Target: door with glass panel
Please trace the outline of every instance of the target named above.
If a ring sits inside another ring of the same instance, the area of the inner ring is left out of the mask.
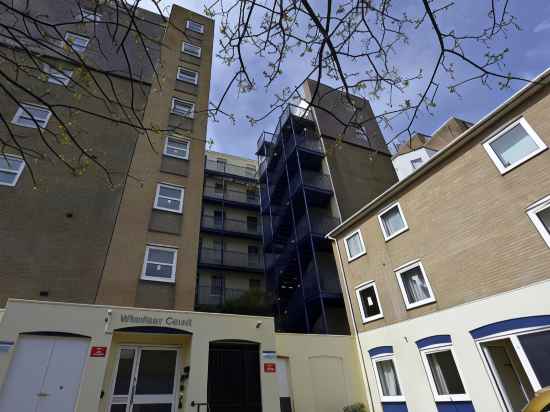
[[[137,346],[125,346],[120,349],[115,370],[110,412],[175,412],[177,407],[176,393],[177,389],[178,363],[178,350],[173,348],[141,347]]]

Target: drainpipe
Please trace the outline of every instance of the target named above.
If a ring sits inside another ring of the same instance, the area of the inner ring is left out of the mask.
[[[344,287],[344,294],[351,318],[353,326],[353,330],[356,337],[355,342],[360,355],[361,372],[364,384],[367,388],[370,408],[370,411],[374,412],[374,406],[372,392],[367,376],[364,354],[359,339],[359,334],[353,309],[351,302],[351,297],[342,261],[342,255],[337,240],[333,237],[327,235],[326,238],[332,241],[336,247],[338,255],[337,263],[339,267],[342,278],[342,283]]]

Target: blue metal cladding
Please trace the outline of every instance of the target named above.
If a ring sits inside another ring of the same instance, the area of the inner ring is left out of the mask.
[[[436,402],[438,412],[475,412],[475,409],[471,401],[451,402]]]
[[[500,321],[471,330],[470,333],[474,339],[480,339],[494,334],[499,333],[520,329],[546,326],[550,325],[550,315],[541,315],[537,316],[533,316],[511,319]]]
[[[376,347],[369,350],[368,351],[370,357],[373,357],[384,354],[393,354],[393,347],[391,346],[379,346],[381,347]]]
[[[408,412],[408,410],[407,406],[405,402],[382,402],[382,407],[384,412]]]
[[[435,335],[433,336],[427,337],[416,341],[416,344],[419,349],[422,349],[426,347],[438,344],[450,344],[452,343],[450,335]]]

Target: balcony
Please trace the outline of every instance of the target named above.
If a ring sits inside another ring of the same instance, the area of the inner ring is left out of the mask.
[[[339,220],[331,216],[324,216],[316,214],[311,214],[309,221],[311,226],[308,225],[308,220],[306,216],[303,217],[297,225],[296,231],[299,240],[303,238],[308,235],[311,235],[318,238],[323,239],[325,235],[339,224]]]
[[[302,170],[302,181],[299,175],[294,176],[290,183],[290,192],[292,197],[298,192],[301,186],[305,190],[310,206],[323,206],[332,197],[332,186],[330,176],[317,172],[306,170]]]
[[[260,226],[258,222],[243,220],[224,218],[226,219],[215,216],[203,215],[201,222],[201,230],[222,234],[231,234],[237,236],[242,236],[250,238],[261,238],[261,233]]]
[[[247,167],[240,166],[229,163],[216,161],[207,159],[205,165],[205,172],[216,175],[225,175],[240,178],[244,178],[248,180],[257,180],[258,174],[255,168]]]
[[[240,191],[225,189],[207,185],[204,186],[204,198],[207,200],[218,203],[228,203],[237,206],[255,209],[259,208],[260,204],[260,199],[257,191]]]
[[[203,247],[200,249],[199,264],[205,267],[220,268],[230,269],[239,271],[262,272],[264,271],[263,260],[263,255],[259,254],[246,253],[220,249]]]
[[[272,315],[272,296],[262,289],[240,289],[220,287],[214,287],[210,285],[203,286],[199,285],[196,290],[195,310],[207,312],[226,313],[249,315],[269,316]]]

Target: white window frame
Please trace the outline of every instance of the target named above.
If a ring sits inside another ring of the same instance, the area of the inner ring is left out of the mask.
[[[415,158],[410,160],[410,162],[411,166],[414,171],[418,170],[419,168],[423,166],[424,162],[422,158],[420,156],[419,158]],[[418,166],[415,166],[415,162],[420,162]]]
[[[77,53],[83,53],[87,48],[89,44],[90,40],[88,37],[71,32],[67,32],[64,37],[66,43],[63,43],[63,45],[69,44],[72,50]],[[77,48],[74,47],[74,41],[71,41],[70,39],[71,35],[74,39],[79,38],[86,41],[86,43],[82,50],[80,50],[80,46]]]
[[[171,135],[167,135],[165,139],[165,143],[163,153],[165,156],[186,160],[188,160],[190,151],[191,143],[189,139]],[[185,143],[187,146],[186,156],[180,156],[170,153],[168,153],[169,140],[173,140],[178,142],[181,143]]]
[[[3,157],[9,164],[9,158],[12,158],[17,160],[22,161],[21,165],[17,171],[10,169],[0,167],[0,171],[4,172],[5,173],[12,174],[16,177],[15,178],[12,184],[7,183],[3,182],[0,182],[0,186],[2,186],[15,187],[25,167],[25,163],[23,157],[7,154],[0,154],[0,157]]]
[[[196,85],[198,84],[199,73],[197,71],[189,69],[185,67],[179,66],[177,71],[177,75],[176,76],[177,80]],[[192,80],[191,78],[181,74],[183,70],[194,73],[194,77]]]
[[[152,244],[147,244],[145,250],[144,261],[141,275],[141,279],[146,280],[168,283],[175,283],[175,278],[177,266],[177,259],[178,251],[177,247]],[[146,274],[147,263],[156,263],[166,265],[166,263],[156,262],[148,260],[149,251],[150,249],[174,251],[174,256],[172,264],[172,272],[170,278],[163,278],[152,276]]]
[[[405,398],[403,394],[396,396],[387,396],[383,394],[383,390],[378,370],[377,363],[390,360],[393,364],[394,370],[396,374],[398,383],[402,393],[403,393],[403,389],[401,385],[401,380],[397,368],[394,355],[392,354],[384,353],[371,358],[373,365],[374,372],[378,390],[381,402],[405,402]]]
[[[102,15],[98,13],[93,10],[82,8],[81,11],[83,19],[81,20],[84,22],[92,22],[96,23],[101,21],[102,19]]]
[[[363,324],[374,321],[380,319],[384,317],[381,303],[375,281],[369,281],[359,285],[355,287],[356,292],[356,296],[359,306],[361,316]],[[361,298],[360,292],[370,287],[372,287],[374,290],[380,312],[379,314],[367,317],[363,307],[363,302]]]
[[[403,212],[399,202],[395,202],[381,211],[378,215],[378,219],[382,232],[384,239],[386,242],[394,238],[408,230],[409,228]],[[385,214],[395,207],[397,207],[402,220],[403,220],[404,226],[403,228],[391,234],[386,233],[386,230],[384,225],[383,216]]]
[[[195,21],[191,20],[187,20],[186,23],[186,29],[188,29],[197,33],[203,34],[204,32],[204,25]],[[196,25],[194,28],[193,25]]]
[[[407,263],[393,270],[397,278],[397,279],[404,301],[407,310],[413,309],[421,306],[435,302],[436,300],[426,272],[420,260],[416,260]],[[405,272],[416,267],[420,268],[422,274],[426,283],[430,296],[430,297],[417,302],[409,302],[408,299],[401,275]]]
[[[366,249],[365,244],[362,237],[361,231],[362,230],[358,229],[345,236],[344,239],[344,244],[346,252],[348,258],[348,262],[351,262],[357,259],[366,254]],[[348,246],[348,240],[358,233],[362,249],[362,251],[357,255],[352,257]]]
[[[512,123],[482,144],[484,148],[495,165],[501,174],[502,175],[519,166],[548,148],[547,146],[523,117]],[[497,154],[492,148],[490,144],[505,134],[517,125],[521,125],[537,146],[538,149],[512,164],[507,166],[503,165]]]
[[[161,182],[157,184],[157,186],[154,204],[154,209],[166,211],[174,213],[181,214],[183,210],[183,206],[184,194],[185,190],[184,187],[175,185],[174,184],[166,183]],[[160,188],[165,187],[172,189],[176,189],[181,191],[180,200],[179,198],[180,204],[178,210],[166,208],[158,205],[158,201],[160,196]]]
[[[550,208],[550,195],[549,195],[531,205],[527,210],[527,213],[532,222],[549,248],[550,248],[550,233],[538,215],[541,212],[546,209]]]
[[[56,85],[67,86],[70,82],[73,74],[73,70],[67,69],[62,69],[60,70],[53,66],[48,64],[44,64],[44,72],[48,74],[48,83]]]
[[[182,47],[182,52],[190,55],[194,57],[200,58],[202,54],[202,49],[201,47],[188,42],[183,42]],[[196,53],[192,52],[190,50],[195,50],[198,52]],[[190,49],[188,47],[186,50],[186,46],[190,46]]]
[[[438,344],[427,347],[420,350],[422,360],[434,398],[436,402],[450,402],[471,401],[468,391],[466,387],[461,368],[458,361],[453,347],[447,343],[443,344]],[[439,352],[443,352],[450,350],[460,378],[465,391],[465,394],[440,395],[437,390],[437,387],[434,380],[427,356],[427,355]]]
[[[28,103],[21,103],[12,120],[12,123],[19,126],[29,128],[39,128],[43,129],[47,127],[50,118],[52,113],[48,108],[40,105]],[[29,117],[29,115],[24,109],[30,110],[28,108],[36,108],[48,111],[48,114],[44,120],[44,125],[39,127],[39,119],[35,118],[34,116],[30,116],[36,123],[32,125],[21,124],[20,121],[21,117]]]
[[[185,100],[179,98],[173,97],[171,103],[171,113],[178,116],[190,118],[194,118],[195,106],[196,105],[192,102]],[[177,102],[181,102],[179,103],[187,104],[191,106],[191,108],[190,112],[186,115],[175,112],[174,111],[175,103]]]

